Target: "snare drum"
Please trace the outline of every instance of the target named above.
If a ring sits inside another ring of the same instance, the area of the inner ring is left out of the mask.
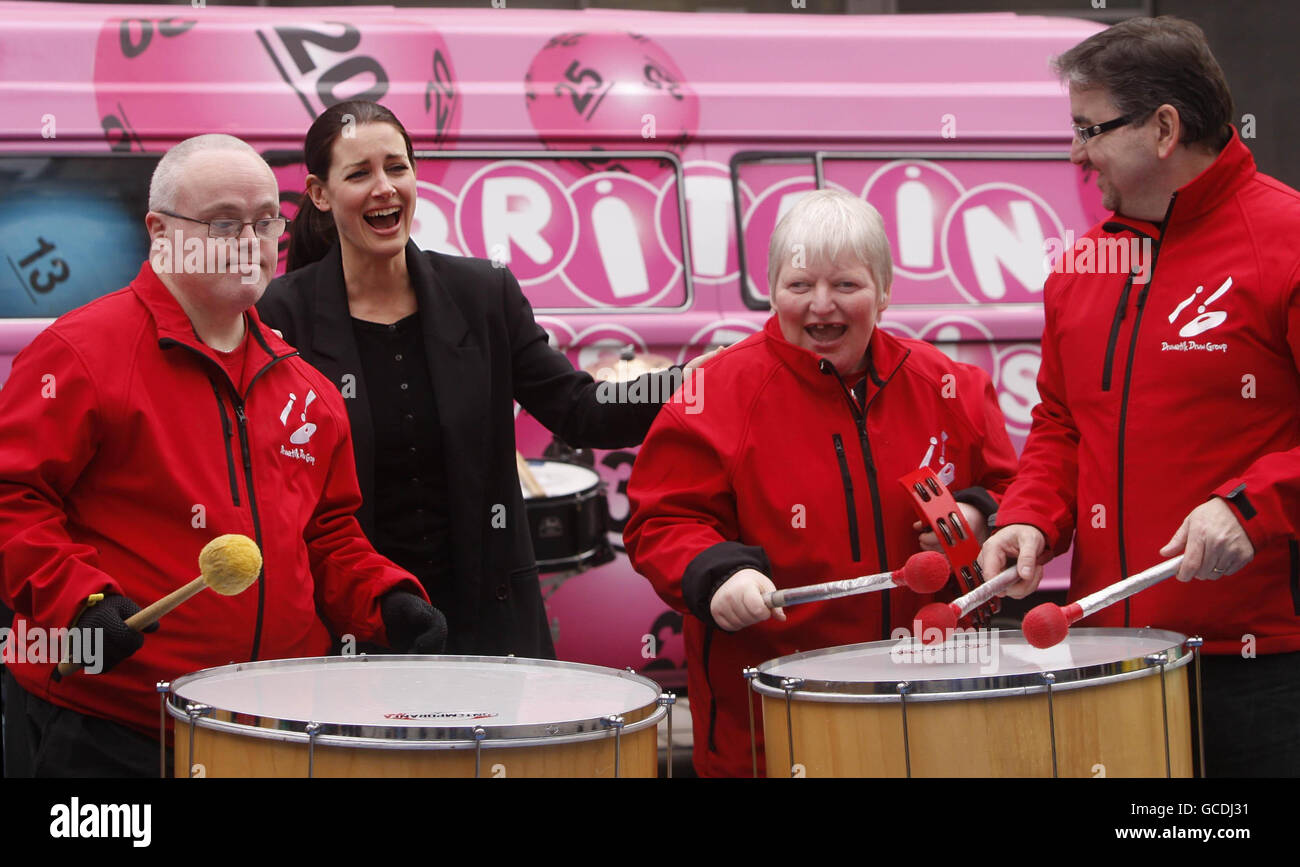
[[[475,777],[654,777],[658,771],[657,727],[672,701],[653,681],[630,672],[574,663],[508,657],[365,655],[242,663],[204,670],[174,681],[165,707],[175,721],[175,767],[177,776],[244,777]]]
[[[608,507],[599,476],[595,471],[576,464],[557,461],[530,459],[526,462],[547,496],[535,497],[523,490],[530,531],[539,573],[586,569],[609,562],[615,558],[607,540]]]
[[[1160,630],[1072,628],[1065,642],[1044,651],[1031,647],[1019,631],[983,631],[957,635],[940,645],[926,647],[910,639],[874,642],[802,653],[775,659],[747,672],[753,689],[762,696],[766,764],[770,776],[1127,777],[1192,775],[1192,746],[1187,664],[1194,655],[1183,635]]]

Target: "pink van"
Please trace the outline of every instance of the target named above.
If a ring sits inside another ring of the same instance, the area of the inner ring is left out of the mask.
[[[0,249],[0,376],[7,375],[12,356],[55,316],[127,283],[148,253],[143,224],[149,175],[158,154],[173,142],[204,131],[237,134],[261,150],[276,169],[286,214],[293,214],[305,173],[299,150],[309,121],[328,104],[359,95],[383,101],[405,122],[420,152],[420,195],[413,235],[422,247],[504,261],[513,270],[554,341],[580,367],[612,366],[623,348],[680,361],[758,330],[767,316],[766,244],[775,222],[803,191],[830,185],[866,198],[885,215],[896,261],[893,297],[883,328],[928,341],[991,372],[1013,441],[1022,445],[1035,402],[1046,256],[1101,217],[1099,194],[1067,160],[1070,133],[1067,101],[1048,60],[1098,29],[1092,22],[1008,15],[882,16],[759,15],[491,9],[164,7],[0,2]],[[631,569],[618,540],[628,509],[624,491],[635,451],[595,452],[591,476],[538,462],[539,474],[555,471],[574,498],[603,481],[609,519],[610,563],[586,550],[560,550],[541,581],[560,658],[645,671],[667,686],[685,682],[681,621]],[[517,444],[528,459],[565,452],[538,422],[520,412]],[[941,471],[941,442],[916,459]]]

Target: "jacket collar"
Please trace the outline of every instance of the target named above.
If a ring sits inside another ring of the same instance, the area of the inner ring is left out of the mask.
[[[1195,221],[1215,212],[1240,190],[1256,173],[1256,164],[1250,151],[1241,140],[1237,131],[1234,127],[1231,139],[1211,165],[1173,194],[1165,220],[1171,222],[1175,212],[1179,223]],[[1160,237],[1162,226],[1114,213],[1107,223],[1116,222],[1155,237]]]
[[[782,362],[811,387],[827,389],[835,393],[840,391],[835,375],[823,372],[822,358],[814,353],[787,341],[781,330],[778,318],[774,313],[765,324],[764,332],[773,351]],[[877,324],[867,347],[867,402],[899,369],[910,352],[898,339],[885,332]],[[850,386],[857,376],[845,377],[845,384]]]
[[[180,343],[221,364],[217,352],[201,341],[186,313],[172,293],[156,274],[147,260],[129,287],[148,311],[155,324],[158,342],[162,345]],[[250,307],[245,313],[249,351],[261,353],[266,361],[292,354],[294,350],[261,322],[255,307]]]
[[[341,361],[340,352],[353,345],[351,315],[348,303],[340,246],[335,244],[317,266],[317,284],[313,293],[314,320],[312,351],[320,356]],[[442,287],[434,265],[428,256],[424,255],[413,241],[408,241],[405,251],[406,263],[421,316],[422,328],[427,340],[439,342],[453,348],[461,343],[469,329],[462,313]]]

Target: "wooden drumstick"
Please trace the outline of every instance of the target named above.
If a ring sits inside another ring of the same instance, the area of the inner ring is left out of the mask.
[[[534,497],[546,497],[545,491],[535,478],[526,460],[518,450],[516,450],[517,469],[520,478],[529,494]]]
[[[950,572],[948,560],[939,552],[927,551],[912,555],[902,569],[859,577],[773,591],[764,594],[763,601],[769,609],[843,597],[901,586],[905,586],[917,593],[933,593],[947,584]]]
[[[238,534],[226,534],[213,539],[206,544],[199,555],[200,576],[125,619],[126,626],[138,632],[148,627],[208,586],[221,595],[235,595],[250,587],[257,579],[262,569],[262,556],[255,542],[246,536]],[[70,674],[81,667],[80,663],[62,661],[57,668],[61,677]]]
[[[1037,648],[1048,648],[1062,641],[1067,635],[1070,624],[1165,580],[1177,573],[1185,556],[1179,555],[1093,593],[1063,607],[1049,602],[1038,606],[1027,613],[1022,621],[1022,631],[1028,643]]]

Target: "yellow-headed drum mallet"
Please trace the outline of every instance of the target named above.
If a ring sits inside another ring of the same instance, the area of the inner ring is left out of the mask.
[[[226,534],[213,539],[206,544],[199,555],[200,576],[127,618],[125,624],[136,632],[144,630],[208,586],[220,595],[230,596],[237,595],[256,582],[262,567],[262,556],[255,542],[246,536],[238,534]],[[60,675],[67,675],[81,667],[79,663],[61,662],[58,669]]]

